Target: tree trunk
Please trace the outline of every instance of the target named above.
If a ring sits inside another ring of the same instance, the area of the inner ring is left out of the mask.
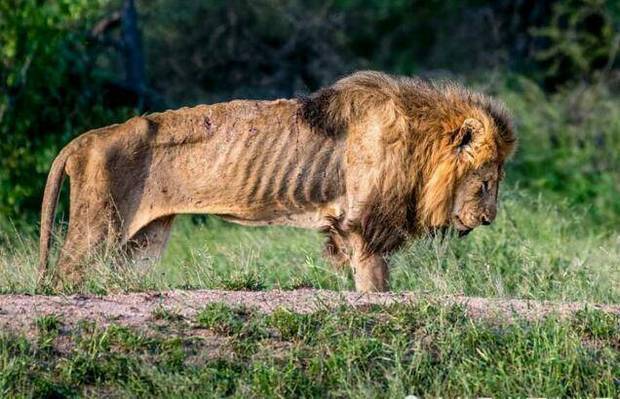
[[[141,35],[138,25],[138,17],[134,0],[124,0],[121,12],[121,35],[123,44],[122,49],[125,63],[126,85],[138,95],[138,108],[144,108],[146,81]]]

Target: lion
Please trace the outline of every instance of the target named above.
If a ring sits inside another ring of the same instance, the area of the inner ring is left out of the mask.
[[[70,202],[68,231],[57,262],[56,280],[60,286],[82,284],[89,255],[101,248],[120,248],[135,262],[155,262],[163,252],[176,214],[209,214],[244,225],[284,225],[321,230],[328,236],[324,252],[333,263],[351,265],[358,292],[383,291],[389,288],[387,256],[409,240],[451,228],[463,235],[481,225],[489,225],[496,217],[499,186],[505,162],[515,150],[517,140],[508,111],[501,102],[451,82],[441,83],[365,70],[345,77],[307,97],[269,101],[240,100],[137,116],[123,123],[90,131],[74,139],[62,150],[52,164],[43,196],[40,239],[40,277],[46,274],[55,210],[64,176],[70,176]]]

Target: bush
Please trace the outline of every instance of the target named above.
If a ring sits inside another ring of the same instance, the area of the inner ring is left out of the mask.
[[[20,220],[32,218],[39,208],[46,175],[50,164],[60,147],[72,137],[86,130],[126,118],[130,113],[128,109],[117,109],[106,107],[103,102],[105,75],[96,65],[97,47],[90,39],[88,28],[92,25],[94,19],[103,12],[104,1],[71,0],[45,1],[22,0],[15,2],[0,2],[0,107],[0,196],[0,215],[5,219],[10,218]]]
[[[563,198],[571,204],[587,208],[595,223],[600,223],[612,228],[620,219],[620,203],[617,196],[620,191],[620,97],[614,94],[604,85],[580,85],[570,89],[566,88],[555,94],[546,94],[534,83],[523,78],[518,78],[501,90],[500,97],[505,98],[516,118],[520,141],[520,147],[514,160],[509,166],[508,178],[513,182],[519,182],[519,186],[535,193],[544,193],[551,201]]]
[[[610,2],[602,0],[571,0],[553,4],[551,20],[544,27],[531,29],[531,33],[534,37],[542,39],[542,43],[534,58],[539,63],[542,80],[547,88],[555,88],[560,84],[582,80],[592,81],[599,77],[604,72],[611,69],[616,62],[620,35],[615,18],[619,17],[618,10],[613,9]]]

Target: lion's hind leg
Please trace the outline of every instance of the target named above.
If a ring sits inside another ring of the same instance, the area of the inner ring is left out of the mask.
[[[109,252],[113,250],[118,241],[118,228],[117,224],[106,207],[99,204],[83,204],[76,204],[77,210],[72,212],[66,237],[60,253],[56,271],[53,280],[57,289],[72,288],[80,285],[84,282],[86,275],[86,266],[101,258],[108,257]]]

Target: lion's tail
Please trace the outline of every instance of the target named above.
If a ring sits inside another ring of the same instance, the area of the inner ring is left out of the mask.
[[[55,213],[57,206],[61,189],[65,174],[65,167],[67,162],[68,156],[66,149],[58,155],[52,164],[47,180],[44,192],[42,204],[40,232],[39,263],[39,282],[45,277],[47,271],[49,254],[54,224]]]

